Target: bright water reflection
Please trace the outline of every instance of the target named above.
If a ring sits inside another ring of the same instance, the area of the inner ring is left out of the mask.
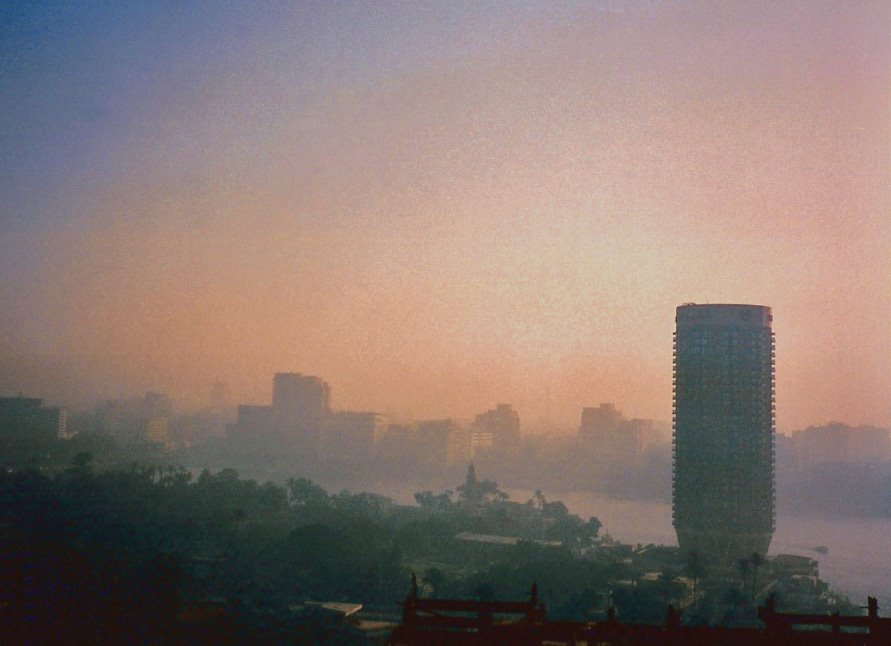
[[[881,615],[891,615],[891,518],[833,518],[824,516],[784,513],[781,508],[770,552],[799,554],[819,560],[821,577],[836,590],[847,594],[856,604],[865,605],[867,595],[878,596]],[[593,492],[572,492],[548,497],[562,500],[572,512],[583,517],[597,516],[603,524],[603,531],[624,542],[677,545],[672,521],[670,504],[657,502],[618,500]],[[524,490],[508,490],[513,501],[526,501],[532,493]],[[819,545],[827,546],[828,554],[815,553],[812,548]]]
[[[834,518],[825,516],[794,514],[783,510],[781,500],[777,526],[770,550],[771,554],[788,553],[804,555],[818,560],[821,577],[837,591],[847,594],[855,604],[866,606],[866,595],[877,596],[882,616],[891,616],[891,518]],[[562,500],[571,512],[585,518],[596,515],[603,524],[603,532],[625,543],[650,543],[676,545],[676,536],[673,528],[670,503],[616,499],[594,492],[545,493],[547,500]],[[365,490],[384,494],[403,504],[414,504],[414,492],[427,488],[441,491],[443,487],[427,486],[423,487],[377,481],[351,487],[353,491]],[[533,491],[505,488],[512,501],[524,502],[532,497]],[[820,545],[828,547],[828,554],[817,553],[812,548]]]

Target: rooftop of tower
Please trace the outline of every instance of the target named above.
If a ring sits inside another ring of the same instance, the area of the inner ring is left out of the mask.
[[[767,306],[747,304],[704,304],[686,303],[676,308],[676,320],[678,327],[709,325],[735,325],[765,327],[770,327],[772,320],[771,308]]]

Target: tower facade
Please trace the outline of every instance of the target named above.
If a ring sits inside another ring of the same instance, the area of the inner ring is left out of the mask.
[[[273,386],[272,407],[277,413],[296,420],[317,422],[330,412],[330,389],[327,383],[318,377],[294,373],[276,373],[274,377]]]
[[[471,432],[472,453],[490,451],[500,452],[516,450],[520,443],[520,421],[518,413],[513,409],[511,404],[498,404],[496,408],[476,415]]]
[[[318,377],[294,373],[276,373],[274,377],[271,413],[274,431],[283,446],[292,445],[299,451],[306,460],[315,460],[318,456],[320,433],[323,420],[330,412],[330,389],[327,383]]]
[[[681,551],[687,554],[695,552],[702,558],[718,566],[728,566],[755,553],[766,555],[774,529],[774,340],[770,307],[747,305],[702,305],[688,304],[677,307],[674,349],[673,519]]]

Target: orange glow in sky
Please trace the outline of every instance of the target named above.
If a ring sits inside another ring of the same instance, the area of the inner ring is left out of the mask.
[[[192,405],[206,405],[213,381],[226,380],[238,402],[267,402],[276,370],[318,374],[331,383],[334,406],[419,416],[470,416],[499,402],[512,402],[528,426],[548,415],[554,423],[577,424],[581,407],[612,401],[630,417],[671,418],[671,345],[675,306],[688,301],[771,305],[777,342],[777,428],[790,431],[830,419],[891,426],[891,7],[883,2],[833,3],[594,2],[524,8],[427,5],[299,11],[225,37],[228,49],[148,78],[150,101],[71,132],[100,139],[55,168],[35,198],[2,221],[0,345],[2,389],[40,388],[62,402],[160,389]],[[35,63],[15,82],[43,91],[56,82]],[[65,367],[53,375],[33,375],[34,357]],[[116,100],[98,80],[90,99],[100,107]],[[76,118],[52,112],[20,120]],[[23,191],[28,176],[4,191]]]

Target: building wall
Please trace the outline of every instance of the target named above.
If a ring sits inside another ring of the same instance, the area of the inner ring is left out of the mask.
[[[626,469],[638,465],[647,450],[660,442],[661,435],[654,421],[645,419],[626,419],[620,411],[611,403],[603,403],[596,407],[583,408],[578,434],[580,447],[591,457],[616,469]]]
[[[774,527],[774,366],[770,308],[744,305],[686,305],[677,308],[674,371],[674,452],[673,505],[674,523],[682,551],[696,551],[718,562],[728,563],[756,552],[766,555]]]
[[[327,383],[318,377],[305,375],[298,373],[278,373],[274,376],[272,405],[274,430],[280,443],[285,447],[296,449],[304,459],[313,460],[317,458],[320,447],[319,442],[322,422],[330,413],[330,389]]]
[[[823,464],[837,462],[877,462],[887,460],[891,457],[891,436],[888,429],[869,426],[853,427],[837,422],[832,422],[824,426],[812,427],[796,433],[792,437],[793,449],[797,455],[802,468],[813,468]]]
[[[145,431],[145,439],[162,445],[168,449],[173,448],[173,442],[171,437],[169,419],[161,417],[154,417],[146,420]]]
[[[43,440],[65,439],[69,437],[67,430],[67,411],[63,408],[42,406],[42,399],[20,397],[0,397],[0,437],[26,439],[31,438]]]
[[[508,451],[517,448],[520,442],[520,422],[518,413],[514,410],[510,404],[498,404],[495,409],[488,410],[476,416],[471,433],[478,433],[481,447],[483,438],[491,437],[490,450],[501,451]]]
[[[272,425],[272,407],[260,405],[239,405],[237,408],[237,415],[235,424],[227,428],[229,435],[233,437],[244,438],[261,438],[269,435]]]
[[[418,450],[417,430],[416,426],[409,424],[388,423],[382,434],[377,440],[375,448],[375,455],[382,460],[399,464],[412,463],[416,461]]]
[[[94,410],[94,417],[99,430],[123,442],[139,442],[147,440],[147,433],[149,421],[155,419],[170,420],[173,414],[173,406],[170,398],[161,393],[148,392],[142,397],[137,397],[121,400],[110,400],[98,403]]]
[[[356,463],[371,460],[374,456],[376,440],[381,436],[386,424],[384,416],[371,412],[340,411],[330,414],[322,421],[321,444],[321,458],[327,461]]]
[[[618,411],[612,403],[602,403],[597,407],[583,407],[579,433],[579,438],[584,442],[592,444],[602,441],[604,437],[609,437],[616,433],[623,418],[622,413]]]
[[[446,464],[456,464],[468,461],[470,457],[470,435],[468,431],[462,428],[452,419],[422,421],[418,423],[416,436],[417,444],[417,456],[418,464],[429,467],[438,468]]]
[[[330,388],[327,383],[318,377],[305,375],[298,373],[278,373],[274,375],[272,405],[278,416],[289,417],[301,421],[318,422],[330,412]]]
[[[492,450],[495,444],[495,439],[494,434],[490,431],[476,429],[470,431],[470,453],[471,457],[475,457],[486,454]]]

